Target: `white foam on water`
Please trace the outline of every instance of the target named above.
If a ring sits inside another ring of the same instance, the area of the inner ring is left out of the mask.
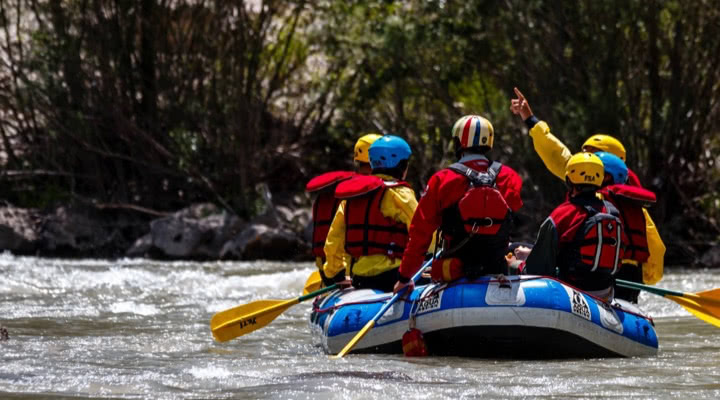
[[[152,305],[144,304],[139,304],[132,301],[123,301],[125,302],[113,303],[110,307],[110,311],[117,314],[126,313],[135,314],[145,316],[156,315],[160,312],[158,308]]]
[[[227,369],[215,366],[208,366],[202,367],[192,366],[187,372],[194,377],[200,379],[212,379],[225,378],[229,377],[233,375],[233,373]]]
[[[206,311],[212,313],[234,307],[246,302],[261,299],[290,299],[301,295],[306,281],[314,269],[297,269],[290,271],[239,277],[235,276],[222,279],[206,289],[215,293],[215,300],[207,304]]]

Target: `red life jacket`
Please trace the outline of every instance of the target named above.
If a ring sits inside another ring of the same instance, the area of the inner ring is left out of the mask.
[[[364,256],[376,254],[383,254],[391,258],[401,258],[408,240],[408,230],[405,224],[384,216],[381,212],[381,201],[388,188],[400,186],[410,186],[404,181],[383,181],[380,177],[355,175],[352,179],[343,182],[336,188],[335,197],[346,200],[345,213],[346,224],[345,251],[355,259]]]
[[[354,175],[354,172],[348,171],[334,171],[325,173],[314,178],[309,181],[306,186],[306,191],[310,193],[316,192],[318,193],[313,204],[313,222],[312,245],[312,252],[315,257],[324,258],[324,246],[329,230],[330,226],[340,201],[335,198],[334,193],[335,186],[340,182],[348,179]]]
[[[464,176],[471,181],[467,191],[457,204],[464,228],[467,233],[473,235],[495,235],[511,216],[511,210],[504,197],[497,188],[496,179],[502,166],[500,162],[493,162],[485,172],[475,170],[461,163],[456,163],[449,166],[450,169]]]
[[[620,267],[624,252],[625,241],[623,233],[623,225],[617,209],[609,201],[603,201],[606,212],[600,212],[588,204],[583,206],[587,213],[587,217],[576,233],[573,243],[573,247],[577,252],[574,267],[585,272],[595,272],[607,275],[614,275]]]
[[[628,243],[625,252],[624,258],[633,260],[642,263],[647,261],[649,257],[649,253],[646,229],[646,221],[642,208],[650,206],[656,202],[656,197],[654,193],[650,191],[640,187],[623,184],[617,184],[604,187],[600,191],[603,195],[617,207],[624,224],[624,229]]]

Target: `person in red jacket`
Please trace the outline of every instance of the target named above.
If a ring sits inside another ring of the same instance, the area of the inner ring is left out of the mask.
[[[613,299],[614,276],[619,271],[627,241],[625,237],[619,211],[609,202],[601,199],[596,195],[604,180],[604,167],[599,157],[592,153],[578,153],[570,158],[566,167],[566,183],[569,189],[569,199],[557,207],[541,225],[536,242],[525,263],[522,273],[534,275],[557,276],[562,280],[597,297],[609,300]]]
[[[378,134],[366,134],[358,139],[354,147],[355,172],[351,171],[335,171],[327,172],[311,179],[306,186],[306,192],[316,194],[312,210],[313,225],[312,236],[312,252],[316,259],[316,265],[321,272],[326,259],[324,251],[325,242],[334,216],[341,200],[336,199],[334,193],[336,186],[356,174],[369,175],[372,171],[369,158],[369,147],[382,136]]]
[[[512,99],[510,108],[513,113],[521,117],[529,129],[529,135],[532,139],[534,148],[550,172],[564,180],[565,166],[572,154],[562,141],[550,132],[550,128],[547,123],[538,119],[533,113],[528,101],[519,90],[515,88],[516,99]],[[647,284],[655,284],[663,277],[665,246],[649,213],[644,208],[643,217],[646,226],[643,230],[646,236],[645,240],[648,244],[648,257],[645,262],[639,263],[632,259],[628,259],[621,273],[625,279]],[[594,153],[602,151],[613,154],[625,162],[626,158],[626,149],[620,141],[610,135],[602,134],[595,134],[588,138],[582,145],[582,151]],[[626,185],[642,188],[641,184],[637,176],[632,170],[628,169]],[[637,291],[623,290],[616,292],[616,296],[631,301],[637,301]]]
[[[472,278],[485,274],[506,273],[507,266],[504,256],[507,251],[512,213],[521,208],[522,204],[521,196],[522,180],[512,168],[490,160],[486,155],[493,147],[494,131],[490,121],[478,115],[469,115],[461,118],[454,124],[452,132],[458,163],[437,172],[430,179],[413,217],[410,228],[408,241],[398,273],[398,281],[394,288],[395,293],[407,286],[415,285],[410,279],[420,268],[435,231],[439,228],[442,233],[443,258],[436,264],[440,267],[450,265],[454,270],[452,274],[438,274],[452,280],[464,275]]]

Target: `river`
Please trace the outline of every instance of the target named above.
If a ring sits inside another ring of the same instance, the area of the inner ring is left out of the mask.
[[[287,299],[299,296],[304,282],[314,266],[309,263],[236,262],[160,262],[145,260],[64,260],[0,255],[0,324],[8,329],[11,339],[0,342],[0,398],[7,399],[79,397],[84,398],[202,399],[209,398],[267,399],[386,398],[615,398],[720,399],[720,330],[693,317],[672,301],[650,294],[641,295],[641,306],[654,317],[660,344],[658,356],[647,358],[540,361],[507,361],[437,357],[417,359],[383,355],[350,355],[342,360],[331,360],[310,341],[307,318],[311,302],[295,305],[263,329],[224,344],[213,342],[208,323],[213,313],[262,298]],[[689,292],[720,287],[720,270],[694,270],[671,269],[659,286]]]

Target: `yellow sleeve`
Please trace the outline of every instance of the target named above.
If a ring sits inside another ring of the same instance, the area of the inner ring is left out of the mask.
[[[324,246],[324,250],[326,257],[326,261],[323,267],[324,274],[329,278],[333,277],[343,270],[346,270],[349,263],[348,260],[350,257],[345,251],[345,240],[346,226],[344,212],[346,201],[342,200],[339,205],[330,227]]]
[[[565,144],[552,134],[547,123],[543,121],[539,121],[529,132],[532,139],[535,150],[549,171],[558,177],[564,180],[566,165],[572,154]]]
[[[411,188],[402,186],[402,187],[391,188],[382,199],[381,206],[381,212],[384,216],[405,224],[409,228],[416,208],[418,204],[414,192]]]
[[[643,213],[645,217],[646,225],[646,231],[649,253],[649,259],[642,265],[643,281],[646,284],[651,285],[655,284],[661,280],[663,276],[664,262],[664,256],[666,248],[653,221],[645,208],[643,208]]]

